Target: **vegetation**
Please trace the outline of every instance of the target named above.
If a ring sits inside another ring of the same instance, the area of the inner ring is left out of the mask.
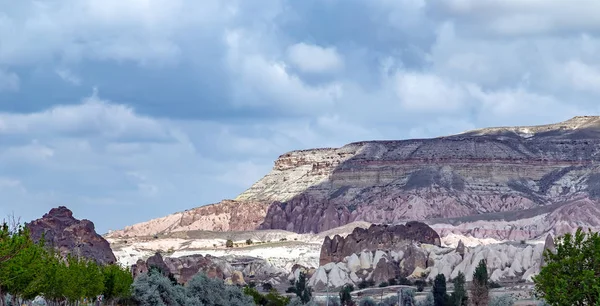
[[[306,274],[304,272],[300,272],[298,278],[295,282],[294,286],[289,288],[286,292],[291,293],[295,293],[296,295],[302,303],[306,304],[307,303],[311,300],[312,296],[312,288],[308,287],[307,284]]]
[[[354,305],[354,303],[351,296],[351,292],[354,291],[354,286],[349,284],[343,286],[339,293],[340,303],[343,306],[350,306]]]
[[[193,278],[184,286],[172,282],[158,270],[152,270],[147,273],[140,276],[136,279],[132,286],[133,290],[133,298],[139,305],[150,306],[160,305],[179,306],[193,306],[197,305],[212,306],[221,305],[244,306],[255,305],[252,297],[245,294],[239,287],[226,285],[219,279],[210,278],[202,273],[198,274]]]
[[[360,289],[364,289],[369,287],[373,287],[375,284],[376,283],[372,280],[366,281],[368,280],[363,280],[358,284],[358,288]]]
[[[279,294],[275,289],[271,289],[271,290],[268,294],[264,295],[259,292],[254,288],[246,286],[243,290],[244,294],[252,297],[256,305],[269,306],[283,306],[288,305],[290,301],[290,297],[285,297]]]
[[[360,300],[358,305],[361,306],[375,306],[378,304],[373,299],[369,297],[366,297]]]
[[[229,238],[226,242],[225,246],[228,248],[233,248],[234,244],[232,240],[230,239]]]
[[[461,272],[459,272],[457,276],[454,280],[454,290],[451,296],[451,300],[453,305],[458,306],[467,306],[468,304],[468,295],[465,288],[465,282],[466,284],[465,275]]]
[[[490,299],[489,305],[492,306],[513,306],[515,301],[514,300],[510,295],[504,294],[506,295],[495,296]]]
[[[488,305],[489,301],[489,293],[488,274],[487,269],[486,262],[483,258],[479,263],[475,270],[473,275],[473,279],[471,291],[471,300],[473,305],[477,306],[481,306]]]
[[[5,296],[10,293],[12,305],[21,304],[38,296],[43,297],[48,305],[76,304],[82,301],[93,301],[99,296],[105,296],[105,301],[112,302],[130,297],[130,287],[133,281],[130,271],[115,265],[102,266],[91,260],[73,256],[62,256],[43,244],[43,237],[37,245],[30,238],[28,229],[24,226],[18,225],[11,229],[6,223],[0,227],[0,305],[5,306]]]
[[[579,228],[574,235],[569,233],[561,237],[557,237],[555,241],[556,252],[545,251],[543,255],[545,263],[540,272],[534,279],[536,297],[544,299],[549,305],[598,305],[600,301],[600,259],[600,235],[596,232],[585,232]]]
[[[448,304],[449,298],[447,294],[446,281],[444,274],[439,274],[435,277],[432,291],[433,293],[434,301],[434,305],[437,306],[444,306]]]
[[[254,242],[250,239],[247,239],[245,243],[247,244],[245,245],[252,245],[253,243]]]

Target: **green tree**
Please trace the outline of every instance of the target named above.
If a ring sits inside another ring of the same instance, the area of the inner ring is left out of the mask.
[[[435,278],[434,280],[432,292],[433,292],[434,301],[434,305],[437,306],[443,306],[447,305],[448,299],[446,284],[446,279],[444,275],[445,274],[438,274]]]
[[[465,288],[465,282],[466,284],[465,275],[461,272],[459,272],[453,283],[454,285],[454,290],[451,296],[451,300],[454,306],[464,306],[468,305],[468,295]]]
[[[473,276],[473,280],[471,288],[471,300],[473,305],[478,306],[487,306],[489,303],[489,293],[488,274],[486,262],[483,258],[479,263],[474,272]]]
[[[312,288],[310,288],[307,284],[306,274],[304,272],[300,272],[298,278],[295,282],[295,286],[293,287],[288,288],[288,290],[291,294],[291,292],[295,293],[302,303],[306,304],[307,303],[311,300],[312,296]]]
[[[354,303],[351,296],[351,292],[354,291],[354,286],[350,284],[348,284],[343,286],[339,293],[340,301],[341,305],[346,306],[350,306],[354,305]]]
[[[130,289],[133,282],[133,278],[131,272],[127,269],[122,268],[115,264],[103,266],[102,271],[104,282],[104,289],[102,293],[104,300],[113,305],[118,299],[124,299],[130,297],[131,293]]]
[[[228,248],[232,248],[234,244],[232,240],[230,239],[229,238],[226,242],[226,247]]]
[[[585,232],[580,228],[573,234],[568,233],[555,239],[556,252],[545,251],[543,255],[545,264],[538,275],[533,278],[536,296],[545,300],[549,305],[598,305],[600,301],[600,235],[596,232]]]

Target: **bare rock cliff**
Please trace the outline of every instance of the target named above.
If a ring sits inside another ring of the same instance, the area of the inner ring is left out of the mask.
[[[94,224],[88,220],[79,220],[74,218],[71,210],[63,206],[57,208],[53,208],[46,214],[42,218],[34,220],[26,225],[30,231],[32,240],[36,242],[40,240],[43,235],[46,244],[55,248],[64,256],[71,254],[95,260],[99,264],[109,264],[116,263],[116,259],[107,240],[95,232]]]
[[[488,128],[445,137],[394,141],[370,141],[354,143],[338,148],[295,151],[281,155],[277,160],[272,171],[233,201],[224,201],[209,209],[199,208],[165,217],[118,232],[139,235],[162,231],[198,229],[223,230],[259,228],[264,229],[282,229],[301,233],[325,231],[355,221],[389,224],[401,223],[411,220],[424,220],[444,233],[465,231],[497,238],[525,239],[539,237],[549,231],[558,235],[580,226],[600,229],[600,117],[584,116],[553,124],[540,126]],[[483,222],[488,228],[477,229]]]

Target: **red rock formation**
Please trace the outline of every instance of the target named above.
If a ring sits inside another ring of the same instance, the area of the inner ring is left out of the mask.
[[[28,223],[27,226],[31,233],[32,240],[36,242],[40,240],[43,235],[47,245],[54,246],[64,256],[71,254],[95,260],[97,262],[103,264],[108,264],[115,263],[116,259],[112,251],[108,242],[101,236],[95,232],[94,224],[88,220],[78,220],[74,218],[71,211],[62,205],[57,208],[53,208],[41,218]]]
[[[440,246],[440,236],[432,228],[425,224],[420,222],[407,222],[406,225],[396,225],[392,226],[384,225],[373,225],[367,229],[360,228],[356,228],[351,234],[344,238],[336,234],[333,238],[326,237],[321,248],[320,261],[321,266],[331,262],[341,262],[345,257],[355,253],[359,253],[363,251],[392,250],[398,249],[414,241],[424,243]]]

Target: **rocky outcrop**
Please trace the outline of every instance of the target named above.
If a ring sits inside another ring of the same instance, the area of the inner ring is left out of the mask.
[[[158,253],[144,261],[140,259],[131,268],[134,278],[154,267],[163,272],[166,276],[170,275],[176,279],[179,283],[184,284],[194,277],[197,273],[204,273],[209,277],[223,279],[227,284],[245,285],[249,280],[267,282],[274,284],[279,284],[287,275],[286,271],[272,265],[263,259],[245,256],[243,257],[237,256],[217,257],[208,255],[204,256],[199,254],[179,257],[168,257],[164,258]]]
[[[332,262],[319,267],[312,275],[308,283],[318,290],[324,289],[327,285],[331,288],[339,288],[346,284],[358,285],[362,281],[372,281],[376,284],[387,281],[391,278],[406,277],[410,279],[421,279],[432,280],[439,274],[443,274],[448,281],[455,278],[459,272],[463,273],[467,281],[472,281],[474,270],[482,259],[486,260],[488,272],[491,280],[496,282],[507,281],[517,282],[521,280],[531,282],[533,276],[539,273],[542,252],[544,248],[543,244],[532,244],[508,243],[484,245],[465,249],[463,256],[455,249],[423,244],[412,243],[397,251],[386,251],[382,250],[356,253],[346,257],[338,262]]]
[[[387,250],[396,250],[415,242],[425,243],[440,246],[440,237],[434,230],[424,223],[418,222],[408,222],[405,224],[391,226],[387,225],[371,225],[368,229],[360,228],[355,228],[353,232],[344,238],[338,235],[331,238],[327,236],[324,241],[321,249],[320,260],[320,265],[324,265],[331,262],[339,262],[344,258],[352,254],[364,251]]]
[[[53,246],[63,256],[70,254],[91,259],[101,264],[109,264],[116,263],[116,259],[112,251],[108,242],[101,236],[95,232],[94,224],[90,221],[85,219],[81,220],[75,219],[71,210],[64,206],[60,206],[57,208],[53,208],[46,214],[42,218],[34,220],[27,224],[30,231],[32,240],[38,242],[43,236],[46,245]]]
[[[255,229],[263,222],[269,203],[263,202],[243,201],[225,200],[217,204],[204,206],[180,212],[164,217],[126,227],[123,230],[113,231],[106,235],[108,237],[124,237],[151,236],[162,233],[168,233],[192,231],[196,230],[213,231],[241,231]]]
[[[180,213],[118,234],[152,235],[157,232],[196,229],[219,230],[249,229],[259,227],[263,229],[281,229],[302,233],[325,231],[355,221],[390,224],[395,224],[411,220],[428,220],[429,224],[446,226],[445,232],[479,235],[501,239],[526,239],[540,237],[549,232],[556,235],[575,230],[578,226],[600,228],[600,117],[576,117],[564,122],[544,126],[488,128],[445,137],[392,141],[372,141],[352,143],[340,148],[319,149],[289,152],[279,157],[272,171],[231,202],[225,202],[207,210],[195,209],[193,213]],[[469,224],[479,220],[490,223],[485,218],[492,215],[495,219],[492,228],[480,228]],[[445,223],[448,218],[455,219],[480,216],[484,219]],[[238,219],[232,217],[236,210],[243,210]],[[529,214],[511,214],[523,211]]]

